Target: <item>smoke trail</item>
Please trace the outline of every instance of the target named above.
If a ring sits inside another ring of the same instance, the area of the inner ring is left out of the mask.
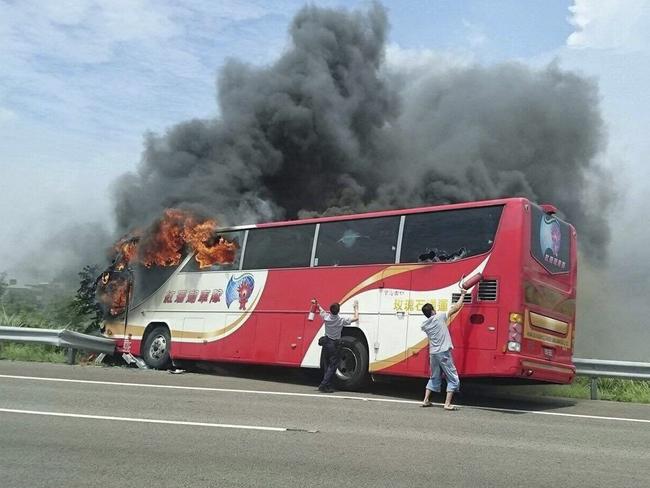
[[[473,66],[396,71],[384,61],[387,21],[384,9],[376,3],[363,13],[305,7],[296,15],[290,27],[291,45],[271,67],[257,68],[231,59],[221,71],[218,81],[219,119],[194,120],[174,126],[164,136],[148,135],[142,161],[137,173],[124,175],[115,185],[117,222],[122,231],[147,224],[167,207],[187,208],[230,224],[299,216],[518,195],[556,204],[578,228],[584,248],[591,257],[602,257],[610,234],[604,218],[615,193],[604,183],[610,180],[596,160],[605,142],[595,83],[552,65],[537,71],[515,63],[488,67]]]

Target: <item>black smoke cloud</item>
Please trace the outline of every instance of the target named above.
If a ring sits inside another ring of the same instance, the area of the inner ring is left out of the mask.
[[[212,120],[194,120],[179,124],[162,135],[149,135],[138,172],[124,175],[115,185],[117,224],[122,232],[148,223],[168,207],[187,208],[231,224],[311,215],[431,204],[518,195],[557,205],[578,229],[587,255],[602,258],[610,235],[605,217],[615,194],[607,184],[610,178],[596,162],[605,140],[595,83],[552,64],[538,71],[519,64],[453,67],[434,65],[415,68],[385,63],[385,46],[388,25],[385,10],[376,3],[363,13],[307,7],[297,13],[290,27],[291,45],[272,66],[260,68],[229,60],[219,74],[217,90],[220,116]]]

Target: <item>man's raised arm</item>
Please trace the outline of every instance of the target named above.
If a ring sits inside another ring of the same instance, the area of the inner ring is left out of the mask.
[[[463,307],[464,303],[464,298],[467,293],[466,289],[461,288],[461,292],[459,300],[450,307],[448,311],[448,315],[451,315],[455,313]]]

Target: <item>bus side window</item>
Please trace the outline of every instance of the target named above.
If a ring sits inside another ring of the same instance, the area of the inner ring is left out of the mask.
[[[316,251],[316,262],[318,266],[357,265],[370,264],[389,264],[395,262],[397,239],[400,219],[399,215],[388,217],[372,218],[322,223],[320,227]]]
[[[484,253],[491,250],[502,211],[503,206],[491,206],[464,209],[412,214],[406,216],[404,228],[400,262],[407,263],[449,261]]]
[[[238,270],[240,261],[245,232],[243,231],[237,231],[235,232],[225,232],[218,235],[227,241],[232,242],[236,244],[236,249],[234,259],[232,263],[224,263],[222,264],[216,263],[211,266],[201,268],[197,260],[193,256],[187,263],[181,271],[182,272],[196,272],[217,271]]]
[[[315,224],[280,227],[250,229],[246,246],[243,269],[260,269],[283,268],[309,267],[315,229]]]

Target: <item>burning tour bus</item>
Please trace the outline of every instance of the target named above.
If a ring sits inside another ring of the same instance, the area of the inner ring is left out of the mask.
[[[420,329],[422,304],[429,303],[444,312],[459,298],[458,277],[481,274],[483,279],[470,289],[459,312],[449,320],[456,364],[461,376],[502,378],[559,383],[571,382],[575,374],[572,356],[575,333],[575,306],[577,269],[575,228],[560,218],[552,205],[537,205],[522,197],[495,200],[224,228],[209,220],[200,220],[181,210],[168,210],[154,232],[118,242],[116,260],[101,278],[97,294],[107,313],[103,334],[118,341],[119,350],[141,357],[150,368],[166,368],[172,360],[235,362],[311,368],[321,368],[321,349],[317,343],[324,330],[320,319],[309,321],[310,300],[316,296],[321,303],[341,302],[341,314],[351,313],[353,301],[359,301],[360,317],[358,327],[344,328],[337,379],[340,388],[355,389],[364,385],[372,374],[420,377],[429,376],[427,339]]]

